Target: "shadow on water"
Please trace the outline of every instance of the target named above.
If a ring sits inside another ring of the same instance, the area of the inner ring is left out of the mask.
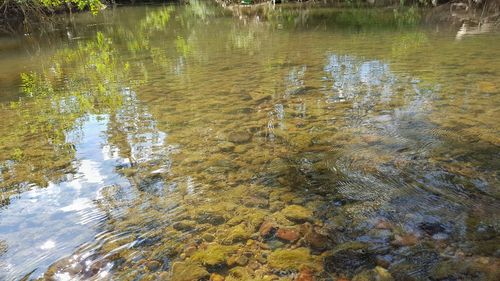
[[[194,0],[190,6],[128,7],[106,12],[99,18],[77,17],[78,22],[39,59],[49,62],[20,75],[21,98],[0,104],[0,113],[7,125],[0,128],[0,183],[2,203],[0,226],[0,265],[3,279],[35,278],[43,276],[49,280],[91,279],[174,280],[202,280],[223,275],[229,280],[309,280],[314,276],[323,281],[346,277],[355,280],[496,280],[498,276],[498,153],[499,55],[495,44],[500,39],[495,32],[456,41],[454,33],[434,33],[419,27],[345,30],[342,24],[323,24],[325,10],[308,12],[322,14],[316,26],[309,20],[289,26],[285,12],[267,21],[241,21],[223,15],[219,9]],[[4,86],[12,97],[18,95],[16,82]]]

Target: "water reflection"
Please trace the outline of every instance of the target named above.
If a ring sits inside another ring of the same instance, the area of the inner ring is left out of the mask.
[[[43,273],[46,267],[62,256],[70,254],[77,246],[92,239],[106,219],[106,214],[96,207],[94,200],[100,197],[100,190],[107,185],[128,185],[128,182],[114,171],[114,167],[124,163],[124,159],[109,154],[103,147],[108,142],[103,134],[109,121],[106,116],[88,116],[82,123],[81,131],[69,132],[67,137],[75,142],[75,173],[67,176],[61,183],[50,182],[46,188],[28,191],[11,200],[9,206],[2,211],[2,217],[0,221],[0,239],[5,241],[7,251],[2,254],[2,273],[0,277],[5,280],[15,279],[29,272],[35,277]],[[83,133],[79,139],[79,133]]]
[[[99,26],[93,35],[79,42],[61,43],[44,71],[23,74],[23,99],[0,108],[8,126],[1,128],[0,153],[2,194],[5,203],[0,222],[0,258],[6,279],[16,279],[35,270],[29,278],[43,275],[49,279],[148,279],[195,280],[222,273],[229,280],[246,280],[314,275],[318,278],[393,276],[395,280],[460,278],[475,280],[496,279],[498,219],[497,109],[498,95],[496,68],[500,62],[490,58],[499,34],[457,44],[452,33],[435,39],[427,30],[355,32],[336,31],[320,20],[314,22],[314,10],[298,22],[325,27],[321,29],[287,27],[277,19],[286,28],[276,29],[273,21],[244,23],[226,16],[198,1],[187,7],[127,8],[118,10],[116,17]],[[481,65],[489,57],[484,73],[470,68],[448,67],[455,63]],[[471,53],[479,45],[489,52]]]

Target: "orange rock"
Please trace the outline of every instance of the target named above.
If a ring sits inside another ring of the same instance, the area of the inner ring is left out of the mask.
[[[299,239],[300,238],[300,234],[298,230],[291,228],[279,228],[277,231],[276,236],[280,239],[285,240],[291,242],[293,242]]]
[[[315,280],[313,273],[310,269],[305,267],[301,269],[298,276],[297,277],[296,281],[311,281]]]

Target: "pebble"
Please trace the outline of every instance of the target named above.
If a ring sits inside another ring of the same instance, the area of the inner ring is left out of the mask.
[[[223,152],[230,152],[234,150],[235,148],[235,144],[231,142],[224,141],[224,142],[219,143],[218,146],[219,150]]]
[[[304,238],[309,247],[317,251],[322,251],[328,248],[329,241],[327,237],[324,235],[317,233],[314,229],[310,229],[306,234]]]
[[[415,245],[418,241],[418,237],[412,234],[405,234],[403,235],[395,235],[395,239],[392,242],[393,245],[400,246],[410,246]]]
[[[212,234],[206,233],[204,235],[203,233],[202,239],[207,242],[211,242],[214,241],[215,237]]]
[[[225,280],[224,276],[220,275],[216,273],[212,273],[209,280],[212,281],[223,281]]]
[[[299,281],[313,281],[314,279],[313,273],[309,268],[305,267],[301,269],[296,279],[294,280]]]
[[[393,227],[393,226],[390,222],[383,220],[382,220],[378,222],[377,223],[375,226],[376,229],[392,229]]]
[[[241,132],[233,132],[229,134],[228,139],[230,142],[239,144],[248,142],[251,140],[252,136],[250,133],[243,131],[239,131]]]
[[[248,262],[249,261],[248,257],[247,257],[243,255],[239,256],[236,260],[236,264],[240,265],[241,266],[245,266]]]
[[[274,222],[268,220],[268,221],[263,222],[259,229],[259,233],[261,237],[267,238],[270,236],[272,236],[276,228]]]
[[[157,261],[150,261],[148,263],[147,261],[146,267],[149,268],[147,269],[151,271],[155,271],[157,270],[161,267],[161,263]]]
[[[276,233],[276,237],[278,237],[278,238],[289,242],[293,242],[297,241],[300,237],[300,235],[299,231],[293,228],[279,228]]]

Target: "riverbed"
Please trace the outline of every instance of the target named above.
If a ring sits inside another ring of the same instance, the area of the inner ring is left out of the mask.
[[[194,1],[185,6],[135,6],[104,10],[96,16],[83,12],[64,18],[42,33],[31,33],[0,39],[0,280],[175,280],[500,280],[500,241],[500,31],[494,27],[482,32],[473,26],[441,28],[398,17],[391,10],[382,12],[331,9],[322,10],[266,11],[266,18],[256,15],[234,15],[217,6]]]

